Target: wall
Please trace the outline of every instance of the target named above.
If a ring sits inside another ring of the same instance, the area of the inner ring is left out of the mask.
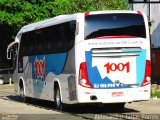
[[[152,4],[148,5],[150,4],[144,3],[146,4],[133,4],[133,10],[139,10],[143,11],[147,15],[148,19],[151,23],[150,29],[151,39],[151,49],[152,47],[151,52],[151,73],[152,81],[150,82],[160,84],[160,3],[156,4]],[[149,8],[150,5],[150,9]]]

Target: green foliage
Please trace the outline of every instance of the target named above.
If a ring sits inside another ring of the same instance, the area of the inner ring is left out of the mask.
[[[160,98],[160,92],[154,92],[156,93],[152,93],[151,96],[153,99],[155,97]]]
[[[55,15],[71,13],[83,12],[87,11],[104,10],[118,10],[127,9],[127,5],[125,4],[126,0],[55,0],[54,3],[54,7],[55,5],[54,11]]]
[[[53,17],[57,15],[64,14],[69,14],[73,13],[89,11],[102,10],[114,10],[127,9],[127,5],[125,4],[126,0],[0,0],[0,25],[4,24],[10,27],[12,27],[14,32],[13,33],[11,37],[13,38],[21,27],[27,24],[35,22],[49,18]]]
[[[28,24],[42,20],[56,16],[62,14],[70,14],[80,12],[92,11],[101,10],[116,10],[127,9],[127,6],[126,1],[128,0],[0,0],[0,55],[1,53],[0,58],[2,63],[6,63],[7,62],[6,57],[6,51],[7,45],[13,41],[16,35],[20,28],[27,24]]]
[[[160,98],[160,89],[152,89],[151,92],[151,97],[154,98],[155,97]]]

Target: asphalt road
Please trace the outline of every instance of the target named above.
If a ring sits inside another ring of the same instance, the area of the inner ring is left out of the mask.
[[[124,120],[129,119],[138,119],[136,120],[143,119],[156,119],[156,120],[160,119],[160,99],[151,99],[148,101],[138,102],[134,102],[130,104],[127,103],[123,111],[118,111],[113,108],[113,109],[104,108],[103,106],[91,106],[87,105],[83,106],[71,106],[65,111],[59,111],[55,110],[54,104],[53,102],[40,100],[35,99],[27,103],[22,103],[19,101],[19,97],[14,94],[13,85],[0,85],[0,120],[103,120],[120,119]]]

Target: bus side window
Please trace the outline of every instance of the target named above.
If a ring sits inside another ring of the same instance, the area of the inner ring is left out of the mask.
[[[56,44],[55,46],[55,40],[57,35],[56,31],[55,27],[56,28],[55,26],[51,26],[50,28],[49,26],[47,30],[46,31],[45,37],[46,35],[45,39],[46,37],[46,44],[47,44],[45,49],[47,53],[54,53],[55,52],[55,48]]]
[[[20,47],[19,56],[20,58],[24,56],[25,56],[26,52],[25,54],[26,49],[25,51],[26,47],[25,47],[27,43],[26,41],[27,35],[27,33],[23,33],[21,39],[22,43],[21,41]]]
[[[21,42],[18,56],[18,62],[19,60],[18,65],[18,72],[23,72],[23,56],[25,56],[26,52],[25,54],[26,48],[26,46],[27,42],[26,44],[27,33],[23,33],[21,39],[22,42]]]
[[[65,51],[68,51],[74,46],[75,36],[76,22],[75,21],[72,21],[68,22],[64,28],[65,28],[63,33],[64,33],[63,43],[66,44],[63,46],[66,46]]]
[[[36,54],[40,55],[45,54],[45,49],[44,51],[45,46],[44,48],[46,42],[48,42],[44,40],[46,39],[44,33],[44,29],[40,29],[42,30],[35,31],[35,37],[36,35],[35,40],[37,45],[34,46],[37,46],[37,50]]]
[[[76,24],[73,24],[77,22],[74,21],[70,21],[62,24],[61,25],[60,29],[61,27],[60,31],[61,29],[60,33],[61,32],[60,36],[61,34],[60,39],[60,44],[61,42],[60,48],[61,52],[67,52],[73,47],[75,38],[75,32]]]
[[[62,48],[61,50],[62,46],[61,44],[62,42],[62,29],[63,29],[61,25],[56,25],[56,29],[57,35],[55,36],[54,43],[54,49],[53,49],[55,53],[59,53],[62,52]]]
[[[33,31],[29,32],[28,33],[26,43],[28,43],[24,46],[26,47],[26,51],[24,52],[26,52],[26,56],[30,56],[34,54],[34,48],[35,50],[34,43],[35,41],[34,40],[35,36]]]
[[[74,45],[75,39],[76,25],[76,21],[73,21],[69,22],[70,35],[69,33],[70,36],[69,37],[69,42],[70,50]]]
[[[66,26],[64,25],[67,23],[64,23],[60,25],[59,28],[59,34],[60,32],[59,36],[58,47],[59,52],[66,52],[67,43],[68,42],[64,41],[67,37],[65,35],[66,30],[65,32],[66,27],[65,29]]]

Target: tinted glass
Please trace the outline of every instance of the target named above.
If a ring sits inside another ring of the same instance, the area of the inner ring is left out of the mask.
[[[85,39],[89,39],[94,38],[105,36],[126,36],[124,35],[130,36],[146,38],[146,36],[145,25],[143,16],[139,14],[134,14],[122,13],[120,14],[104,14],[90,15],[85,17]]]
[[[10,72],[7,70],[0,70],[0,74],[8,74]]]
[[[37,30],[32,31],[24,33],[22,35],[20,47],[19,56],[21,57],[26,56],[37,55],[58,53],[67,52],[74,46],[75,34],[76,25],[76,21],[70,21],[64,23],[52,26],[51,26]]]

